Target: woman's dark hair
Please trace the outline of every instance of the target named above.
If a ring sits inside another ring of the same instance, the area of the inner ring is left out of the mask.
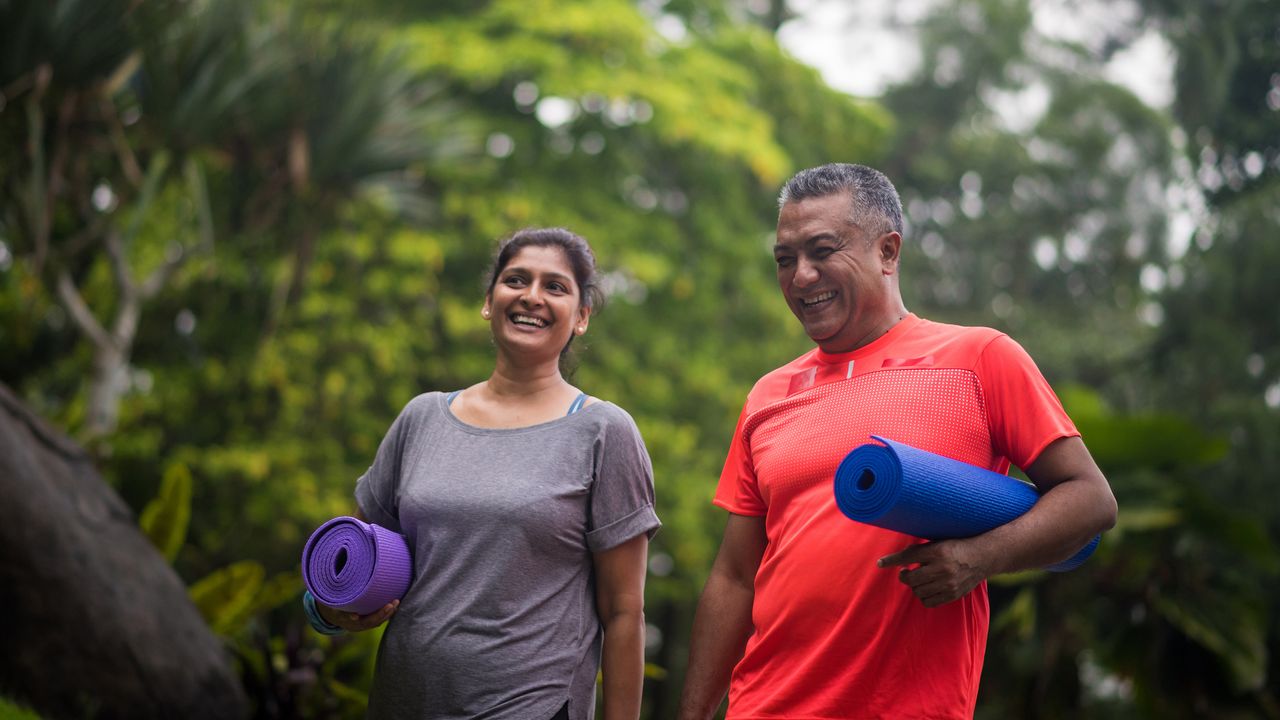
[[[561,249],[569,262],[580,293],[580,306],[595,309],[603,305],[604,297],[598,283],[594,253],[584,238],[564,228],[553,227],[549,228],[526,228],[518,231],[500,243],[489,271],[486,289],[486,296],[491,293],[501,273],[519,251],[527,247],[553,247]]]
[[[580,294],[580,306],[597,310],[603,306],[605,297],[597,278],[595,257],[587,241],[582,237],[564,228],[553,227],[549,228],[528,228],[522,229],[500,242],[490,267],[485,293],[486,297],[491,294],[502,271],[521,250],[527,247],[552,247],[561,249],[570,265]],[[562,357],[566,356],[574,336],[571,332],[569,341],[561,352]]]

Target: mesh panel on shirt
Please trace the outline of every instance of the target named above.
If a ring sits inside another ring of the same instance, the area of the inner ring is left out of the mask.
[[[748,419],[742,431],[753,460],[762,496],[770,505],[794,492],[800,492],[818,482],[830,483],[836,466],[848,452],[877,435],[986,468],[998,469],[1000,459],[993,454],[991,437],[980,383],[974,371],[960,368],[907,367],[871,371],[851,378],[821,385],[761,409]]]

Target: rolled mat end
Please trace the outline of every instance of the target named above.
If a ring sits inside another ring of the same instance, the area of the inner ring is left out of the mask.
[[[304,546],[301,565],[304,583],[317,600],[334,608],[363,615],[376,611],[391,601],[403,597],[412,579],[412,559],[408,544],[402,536],[384,528],[349,516],[340,516],[327,521],[314,531]]]

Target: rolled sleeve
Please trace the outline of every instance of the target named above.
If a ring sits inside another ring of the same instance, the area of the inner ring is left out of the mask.
[[[588,548],[593,552],[608,550],[642,534],[646,534],[651,540],[660,527],[661,523],[652,505],[646,505],[611,523],[588,532],[586,536]]]
[[[615,411],[596,442],[595,469],[590,501],[589,523],[585,537],[588,548],[593,552],[609,549],[643,533],[652,537],[661,524],[654,508],[655,498],[652,465],[639,430],[629,414],[614,405]]]

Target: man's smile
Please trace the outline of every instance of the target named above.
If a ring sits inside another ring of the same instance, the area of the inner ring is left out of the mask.
[[[809,298],[799,298],[801,306],[805,309],[810,309],[820,305],[836,297],[836,291],[828,291]]]

